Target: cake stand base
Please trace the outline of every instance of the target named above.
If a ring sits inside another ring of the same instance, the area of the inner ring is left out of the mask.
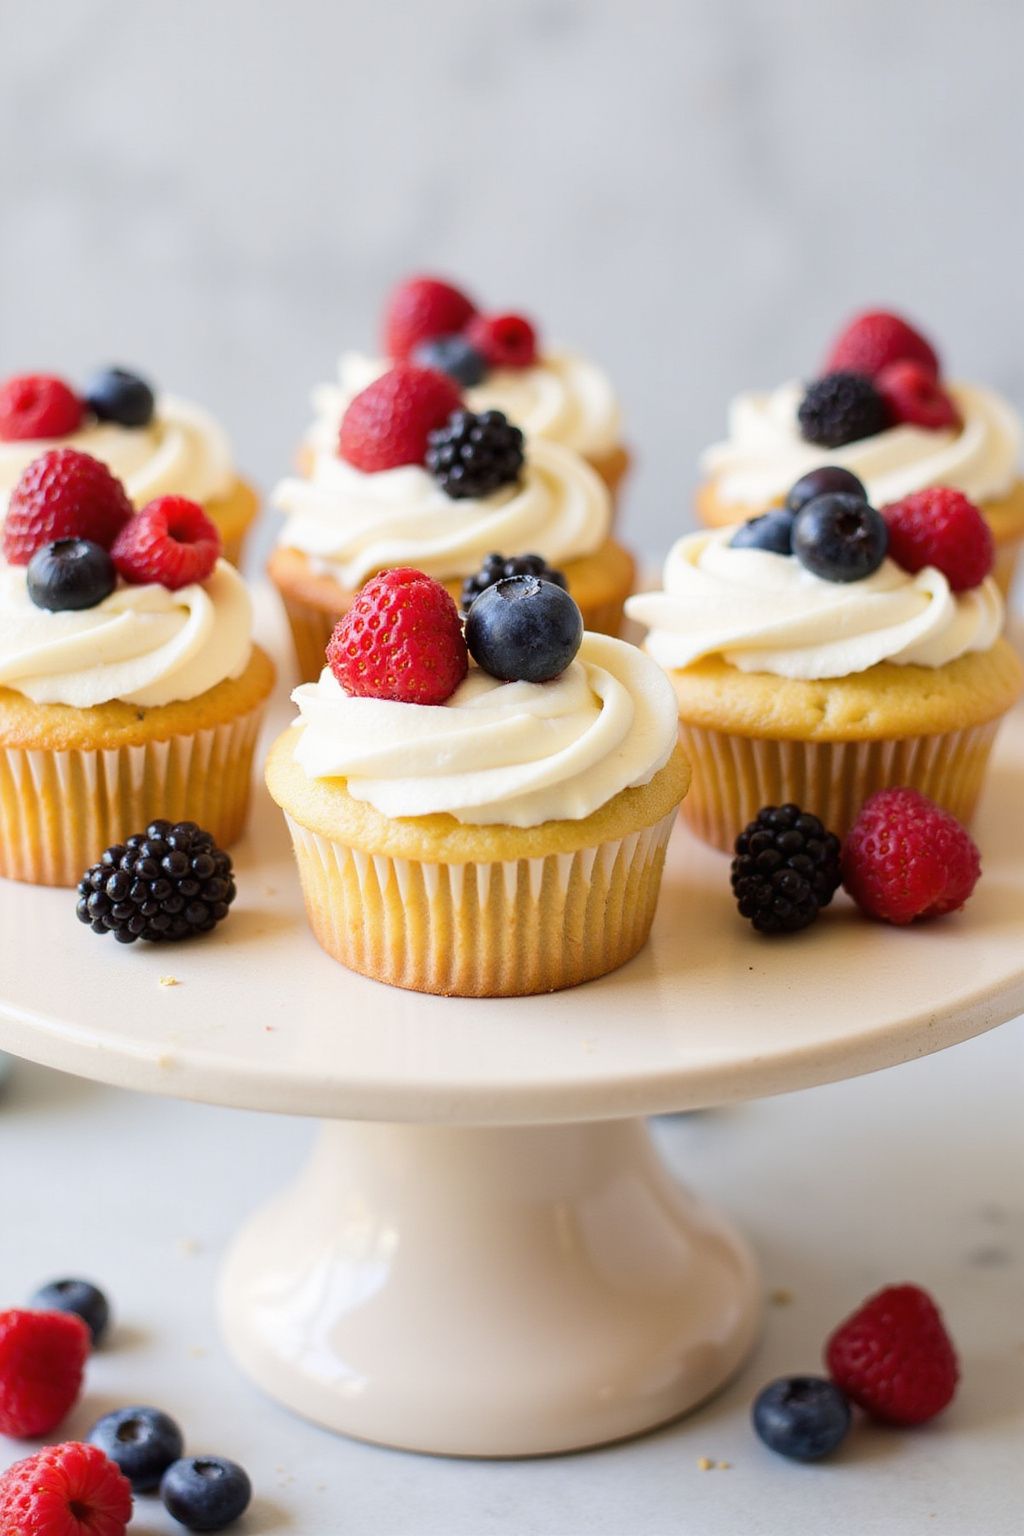
[[[756,1338],[759,1315],[758,1274],[747,1247],[726,1222],[675,1184],[656,1153],[645,1121],[635,1119],[553,1126],[474,1128],[341,1122],[325,1123],[310,1162],[294,1185],[256,1216],[235,1243],[222,1274],[221,1315],[229,1345],[244,1370],[273,1396],[308,1418],[355,1437],[419,1451],[462,1456],[521,1456],[563,1452],[627,1437],[684,1413],[719,1388],[741,1364]]]

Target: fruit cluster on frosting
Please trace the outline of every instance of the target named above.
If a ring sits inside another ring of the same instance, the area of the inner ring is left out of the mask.
[[[384,315],[383,342],[385,352],[394,361],[410,361],[445,373],[466,388],[481,384],[491,369],[519,369],[532,366],[537,358],[537,338],[534,326],[518,313],[484,313],[457,287],[434,277],[416,276],[400,284],[389,298]]]
[[[108,368],[95,373],[80,394],[61,378],[40,374],[15,376],[0,384],[0,441],[42,440],[70,436],[79,430],[88,417],[130,428],[141,428],[149,425],[154,413],[155,403],[153,390],[144,379],[121,368]]]

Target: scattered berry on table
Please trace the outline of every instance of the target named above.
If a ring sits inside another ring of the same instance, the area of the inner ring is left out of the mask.
[[[791,803],[778,807],[765,807],[737,838],[731,869],[731,884],[740,915],[749,920],[758,931],[767,934],[791,933],[805,928],[815,921],[821,909],[830,903],[840,883],[840,839],[826,830],[819,818]]]
[[[453,499],[486,497],[502,487],[517,482],[524,463],[523,432],[511,424],[500,410],[489,410],[478,413],[459,408],[452,413],[446,423],[429,433],[426,465],[446,494]]]
[[[211,834],[186,821],[173,824],[163,819],[151,823],[144,834],[130,836],[125,843],[112,846],[83,876],[77,887],[77,917],[101,935],[111,931],[119,942],[129,944],[141,939],[156,942],[178,941],[210,931],[226,917],[237,894],[230,856],[217,847]]]
[[[479,385],[487,374],[487,362],[483,355],[466,337],[458,335],[436,337],[419,343],[412,353],[412,361],[419,366],[436,370],[452,378],[460,387],[467,388]]]
[[[832,1378],[850,1399],[875,1418],[892,1424],[915,1425],[928,1421],[947,1407],[955,1394],[959,1376],[957,1356],[936,1304],[924,1290],[912,1284],[889,1286],[871,1297],[836,1329],[826,1344],[826,1364]]]
[[[99,371],[92,376],[87,385],[84,396],[87,405],[97,419],[132,428],[140,428],[149,424],[154,414],[155,402],[153,390],[144,379],[124,369],[115,367]]]
[[[117,572],[110,554],[100,545],[85,539],[68,537],[40,546],[30,559],[26,574],[28,595],[36,607],[52,611],[84,610],[96,606],[114,591],[117,581]]]
[[[562,587],[528,574],[500,580],[477,597],[467,615],[465,630],[467,646],[478,665],[491,676],[507,681],[546,682],[560,675],[572,662],[583,639],[583,622],[578,606]]]
[[[93,1425],[87,1436],[88,1443],[99,1448],[122,1472],[136,1492],[147,1492],[157,1488],[167,1468],[182,1457],[184,1448],[183,1436],[179,1427],[169,1415],[154,1407],[137,1406],[119,1409],[104,1416]]]
[[[68,1312],[76,1315],[88,1326],[94,1348],[99,1343],[109,1327],[110,1319],[110,1307],[106,1296],[95,1284],[79,1278],[62,1278],[48,1283],[37,1290],[32,1296],[30,1306],[42,1310]]]
[[[760,1439],[771,1449],[781,1455],[801,1461],[814,1461],[831,1454],[843,1441],[851,1425],[851,1411],[847,1398],[833,1382],[825,1378],[810,1376],[793,1376],[776,1380],[764,1387],[755,1400],[752,1411],[753,1425]]]
[[[817,445],[831,449],[876,435],[889,425],[888,409],[873,382],[863,374],[841,371],[825,375],[809,385],[798,409],[798,419],[804,439]]]
[[[465,678],[468,668],[468,654],[458,610],[449,593],[440,583],[412,568],[396,568],[379,574],[366,583],[336,627],[327,648],[326,659],[336,679],[351,695],[426,705],[442,705]]]
[[[499,553],[493,553],[488,555],[476,574],[465,579],[461,592],[461,605],[463,613],[467,613],[474,600],[485,590],[503,579],[518,575],[529,575],[550,582],[567,590],[568,584],[563,572],[548,565],[542,556],[533,553],[507,558]]]
[[[842,856],[843,886],[866,914],[898,926],[959,911],[971,895],[982,871],[979,850],[968,832],[953,815],[910,787],[879,790],[866,800],[845,839]]]
[[[444,424],[461,403],[458,388],[450,378],[435,370],[404,363],[398,364],[374,381],[352,399],[342,419],[338,443],[339,455],[363,473],[374,473],[408,464],[424,464],[429,433]]]
[[[895,425],[906,424],[932,430],[958,428],[962,423],[956,403],[927,367],[917,362],[904,360],[889,364],[875,377],[875,386],[887,406],[890,423]]]
[[[111,554],[118,571],[125,581],[134,584],[158,583],[172,591],[205,580],[211,575],[221,552],[221,538],[217,528],[198,503],[179,496],[163,496],[149,503],[123,527],[112,545]]]
[[[807,569],[823,580],[844,583],[862,580],[873,574],[881,565],[887,553],[889,538],[887,523],[881,514],[860,498],[848,493],[827,493],[806,504],[794,520],[792,544],[794,554]]]
[[[508,313],[495,315],[477,315],[469,323],[466,330],[467,337],[483,356],[490,367],[516,369],[532,366],[537,361],[537,340],[535,327],[522,316]]]
[[[419,343],[462,332],[476,311],[473,302],[456,287],[442,280],[428,276],[417,276],[402,282],[393,292],[385,309],[383,339],[384,349],[388,356],[399,361],[408,358]]]
[[[794,519],[792,513],[784,509],[774,509],[747,520],[738,527],[730,540],[730,546],[734,548],[751,548],[786,556],[792,554],[792,536]]]
[[[80,427],[84,414],[82,402],[74,391],[60,379],[45,375],[26,375],[9,379],[0,386],[0,440],[11,441],[58,438],[72,434]]]
[[[853,495],[867,501],[867,491],[857,476],[845,468],[835,465],[827,465],[811,470],[794,483],[787,495],[784,508],[792,514],[800,512],[806,504],[823,494],[837,492]]]
[[[133,1498],[129,1483],[118,1469],[97,1447],[73,1442],[48,1447],[9,1468],[0,1479],[0,1531],[8,1536],[125,1536],[132,1513]]]
[[[825,364],[826,372],[851,371],[874,377],[892,363],[908,360],[925,366],[935,378],[940,374],[940,363],[936,352],[924,336],[899,315],[884,311],[870,311],[856,316],[844,329],[834,344]]]
[[[102,462],[74,448],[58,448],[46,452],[26,466],[11,494],[3,527],[3,553],[10,564],[25,565],[41,545],[65,538],[83,538],[108,549],[135,512],[122,484]]]
[[[982,513],[962,492],[951,488],[937,487],[915,492],[881,509],[889,529],[889,554],[904,569],[913,574],[927,566],[934,566],[945,575],[953,592],[961,592],[977,586],[992,572],[995,554],[993,535]]]
[[[90,1330],[79,1316],[67,1312],[12,1309],[0,1312],[0,1433],[18,1438],[32,1438],[51,1433],[66,1416],[79,1397],[85,1364],[91,1349]]]
[[[248,1475],[238,1463],[219,1457],[205,1456],[178,1460],[166,1470],[160,1486],[160,1496],[169,1513],[189,1530],[201,1532],[219,1531],[230,1525],[244,1513],[251,1500],[251,1484]]]

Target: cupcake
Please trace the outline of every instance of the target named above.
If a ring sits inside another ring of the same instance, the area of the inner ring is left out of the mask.
[[[790,381],[770,393],[742,393],[730,406],[728,439],[708,449],[702,457],[703,483],[697,493],[697,510],[706,525],[727,527],[781,502],[790,484],[825,463],[845,466],[861,479],[876,507],[931,486],[942,485],[960,490],[981,508],[996,541],[995,576],[1005,594],[1009,590],[1024,534],[1024,484],[1019,473],[1022,421],[1012,406],[994,391],[969,383],[942,383],[939,357],[929,342],[898,316],[878,312],[859,316],[842,332],[826,361],[824,374],[809,385]]]
[[[305,470],[316,454],[334,452],[342,416],[353,398],[396,361],[411,361],[445,371],[464,389],[467,407],[475,412],[497,409],[520,426],[530,438],[541,437],[585,457],[615,496],[630,465],[630,456],[622,441],[619,405],[606,374],[592,361],[564,348],[542,344],[534,325],[520,315],[481,313],[470,299],[445,281],[417,276],[399,285],[390,296],[383,319],[380,356],[370,356],[352,351],[341,354],[337,383],[322,385],[313,392],[315,418],[300,449],[300,462]]]
[[[293,693],[300,717],[273,745],[267,767],[267,786],[289,821],[311,928],[326,952],[352,969],[394,986],[447,995],[508,996],[554,990],[583,982],[624,964],[643,946],[653,918],[668,837],[690,776],[678,744],[675,699],[661,671],[634,646],[583,630],[579,610],[562,588],[528,575],[504,579],[476,596],[463,631],[455,605],[443,586],[416,571],[398,569],[373,577],[336,630],[321,677]]]
[[[218,423],[198,406],[171,395],[156,395],[142,378],[115,367],[95,374],[81,395],[60,379],[39,375],[15,377],[0,385],[0,522],[13,487],[28,464],[52,447],[76,447],[105,463],[122,482],[136,508],[162,495],[180,495],[200,503],[220,533],[224,557],[238,565],[244,534],[258,512],[258,495],[235,471],[227,438]]]
[[[73,885],[102,850],[160,819],[197,821],[223,846],[240,836],[245,822],[256,733],[274,675],[270,660],[252,641],[252,605],[242,577],[220,554],[219,532],[196,502],[162,496],[135,514],[125,489],[102,463],[73,448],[59,448],[30,464],[12,491],[4,528],[0,583],[0,876],[47,885]]]
[[[683,537],[667,556],[663,591],[636,596],[626,605],[630,617],[649,628],[644,647],[667,671],[677,696],[683,745],[694,767],[694,784],[683,811],[696,833],[724,850],[764,806],[795,802],[842,837],[868,794],[893,785],[917,789],[967,823],[973,812],[999,722],[1021,693],[1023,668],[1004,637],[1004,602],[992,577],[993,538],[977,507],[952,488],[920,492],[877,513],[849,471],[831,466],[808,475],[789,494],[788,505],[737,527]]]
[[[610,537],[611,509],[608,488],[586,461],[570,449],[543,438],[528,438],[499,411],[473,412],[463,405],[454,382],[434,370],[401,363],[368,385],[349,405],[333,447],[316,452],[308,477],[285,479],[273,493],[273,503],[288,516],[268,568],[285,604],[304,680],[318,677],[332,630],[368,577],[397,564],[411,565],[443,583],[457,600],[464,586],[500,565],[530,556],[523,570],[565,582],[591,630],[617,634],[634,573],[632,557]]]

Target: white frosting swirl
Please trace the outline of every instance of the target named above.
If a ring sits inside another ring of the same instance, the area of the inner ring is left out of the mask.
[[[805,388],[793,381],[769,393],[743,393],[730,406],[728,439],[707,449],[700,460],[703,473],[714,480],[715,495],[728,504],[757,509],[782,499],[792,484],[810,470],[826,464],[844,465],[861,479],[873,504],[882,505],[935,484],[955,487],[977,502],[1008,494],[1017,476],[1022,440],[1022,420],[1010,404],[996,393],[973,385],[953,384],[948,387],[963,420],[961,429],[934,431],[903,424],[838,448],[824,449],[802,439],[797,413]]]
[[[668,760],[677,740],[677,708],[674,694],[662,672],[636,648],[608,637],[586,632],[577,658],[561,676],[548,683],[500,682],[474,666],[451,698],[442,706],[424,706],[350,696],[326,668],[317,682],[298,687],[291,696],[301,710],[296,759],[311,778],[345,777],[349,794],[392,818],[447,813],[464,823],[532,827],[550,820],[583,820],[625,788],[648,783]]]
[[[621,443],[621,414],[609,378],[598,366],[574,353],[554,348],[545,351],[534,365],[521,369],[493,369],[481,385],[464,390],[465,402],[470,410],[499,409],[529,436],[549,439],[590,458],[599,458],[613,452]],[[315,450],[334,453],[341,419],[352,398],[392,365],[386,360],[346,351],[338,362],[339,383],[319,386],[312,394],[315,417],[306,439]]]
[[[1003,630],[1003,598],[991,577],[972,590],[954,595],[944,575],[931,566],[912,576],[888,558],[871,577],[852,583],[834,583],[817,578],[795,558],[729,544],[734,528],[682,537],[667,555],[663,592],[637,595],[626,602],[629,617],[649,627],[645,648],[666,669],[682,669],[704,657],[718,655],[740,670],[798,679],[838,678],[861,672],[883,661],[937,668],[969,652],[989,650]]]
[[[334,454],[318,454],[310,479],[288,478],[273,491],[273,504],[289,515],[278,543],[301,551],[348,589],[358,588],[371,574],[395,566],[411,565],[442,581],[474,574],[489,551],[536,552],[554,565],[592,553],[606,540],[611,522],[611,502],[606,486],[585,461],[567,449],[538,439],[528,443],[521,480],[484,498],[451,499],[425,469],[414,464],[374,473],[363,473]]]
[[[242,674],[251,655],[252,605],[244,580],[232,566],[220,559],[208,580],[171,591],[159,585],[121,585],[96,607],[78,611],[50,612],[36,607],[28,596],[25,567],[0,564],[0,686],[18,691],[38,703],[86,708],[116,700],[149,708],[194,698],[228,678]]]

